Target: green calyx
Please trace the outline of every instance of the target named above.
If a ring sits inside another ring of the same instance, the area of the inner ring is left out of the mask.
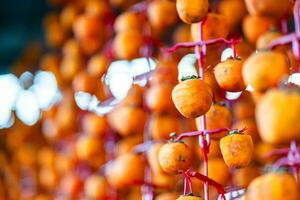
[[[200,76],[193,75],[191,76],[186,76],[181,78],[181,81],[184,81],[192,79],[200,79]]]

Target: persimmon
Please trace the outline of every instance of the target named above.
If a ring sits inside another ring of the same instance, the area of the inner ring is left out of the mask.
[[[214,130],[222,128],[231,128],[232,122],[232,117],[230,112],[228,108],[225,106],[218,104],[213,104],[209,110],[206,114],[206,129],[209,130]],[[198,131],[203,129],[202,124],[201,117],[197,118],[196,119],[196,123]],[[223,132],[216,134],[211,135],[212,138],[215,139],[219,139],[225,135],[227,131],[223,131]]]
[[[247,12],[244,0],[227,0],[225,1],[221,1],[218,6],[219,13],[223,14],[226,18],[228,23],[231,28],[231,29],[236,27],[242,20],[243,18],[247,13]]]
[[[187,195],[189,196],[181,196],[178,198],[176,199],[179,200],[203,200],[203,198],[199,196]]]
[[[258,177],[253,180],[250,184],[247,190],[246,197],[247,200],[264,200],[266,199],[279,200],[283,199],[288,200],[296,200],[300,198],[299,190],[299,186],[295,180],[289,173],[272,172]]]
[[[138,0],[109,0],[109,3],[114,6],[119,7],[123,9],[127,8],[132,5],[138,2]]]
[[[271,87],[277,86],[280,81],[288,74],[288,65],[286,59],[284,55],[278,52],[270,51],[264,51],[262,52],[254,53],[244,62],[243,69],[242,74],[243,72],[243,77],[245,82],[253,87],[255,91],[262,92],[266,90]]]
[[[52,47],[56,48],[61,46],[67,37],[64,29],[60,23],[59,21],[59,17],[56,14],[52,13],[47,16],[46,17],[43,24],[44,24],[45,34],[46,40],[49,46]]]
[[[171,59],[159,59],[156,68],[152,74],[151,77],[149,81],[151,85],[160,84],[176,84],[178,81],[178,72],[177,67],[178,63],[179,62],[174,59],[170,58]]]
[[[72,83],[73,88],[75,92],[76,92],[80,91],[90,93],[94,95],[97,89],[97,82],[100,81],[97,77],[91,76],[84,71],[80,72],[78,72],[75,76]]]
[[[243,32],[246,38],[251,44],[255,44],[257,40],[260,36],[268,31],[272,27],[277,27],[277,23],[275,19],[268,17],[264,16],[248,15],[244,18],[243,22],[242,27],[243,25]]]
[[[292,140],[299,140],[300,138],[299,131],[300,133],[300,126],[299,122],[300,112],[300,94],[298,88],[288,88],[286,89],[273,89],[268,91],[261,99],[258,103],[256,109],[256,119],[260,135],[263,141],[274,144],[288,143]]]
[[[79,43],[76,39],[72,38],[72,39],[67,40],[64,44],[62,48],[62,53],[64,57],[82,57],[82,50]]]
[[[135,58],[140,57],[140,50],[143,44],[144,39],[141,32],[136,30],[128,30],[126,31],[125,31],[117,33],[116,37],[114,38],[113,47],[115,53],[118,58],[123,59],[130,60]]]
[[[159,161],[159,154],[161,147],[165,144],[161,143],[156,143],[152,145],[151,146],[147,152],[147,158],[149,165],[151,169],[154,173],[164,173],[164,172],[161,167]]]
[[[208,166],[208,177],[225,186],[228,181],[230,176],[229,170],[227,166],[222,158],[217,157],[215,158],[209,158],[208,161],[209,165]],[[199,172],[203,174],[204,172],[204,168],[203,163],[200,167],[200,168]]]
[[[132,11],[128,11],[121,14],[117,17],[115,22],[114,24],[114,28],[116,32],[128,31],[129,30],[141,30],[143,25],[143,19],[140,13]]]
[[[235,118],[239,120],[239,119],[243,119],[252,118],[255,116],[255,104],[251,96],[250,92],[246,91],[243,91],[240,98],[238,100],[233,106],[233,114]]]
[[[60,72],[62,77],[64,81],[68,82],[72,81],[72,80],[75,76],[77,72],[81,70],[84,65],[83,62],[82,58],[78,56],[64,56],[60,65]]]
[[[241,59],[237,58],[228,58],[227,60],[220,63],[214,68],[214,72],[216,79],[221,88],[225,89],[226,91],[235,92],[241,91],[245,89],[247,87],[246,86],[243,79],[242,72],[243,62]]]
[[[140,144],[144,141],[143,140],[142,136],[136,135],[138,136],[127,137],[121,140],[116,144],[115,151],[116,155],[119,156],[123,155],[132,151],[136,145]]]
[[[200,116],[204,114],[208,111],[211,106],[212,102],[212,98],[213,94],[211,88],[203,81],[197,78],[193,78],[193,79],[184,80],[174,87],[173,91],[172,92],[172,98],[175,105],[177,109],[184,117],[189,118],[195,118]]]
[[[180,128],[180,121],[178,117],[172,115],[166,114],[162,114],[164,115],[154,115],[150,120],[149,125],[151,137],[156,140],[168,139],[170,135],[170,133],[175,132],[179,132]]]
[[[177,0],[176,3],[176,5],[177,11],[181,20],[188,24],[197,23],[204,19],[205,16],[207,15],[209,6],[209,1],[207,0],[188,0],[190,1],[182,0]]]
[[[103,142],[101,141],[97,138],[90,136],[81,136],[76,143],[76,153],[79,159],[85,160],[86,161],[90,161],[97,166],[98,166],[104,162],[105,160],[104,155],[104,151]]]
[[[135,181],[143,181],[144,175],[145,162],[141,156],[137,154],[133,153],[127,153],[116,158],[111,164],[107,166],[106,171],[106,176],[109,184],[114,187],[119,188],[125,188],[130,186],[130,185],[135,183]]]
[[[269,31],[261,35],[256,42],[256,48],[259,49],[267,49],[269,48],[271,43],[276,39],[277,39],[282,36],[282,33],[280,31],[272,30],[270,31]]]
[[[54,190],[57,185],[59,179],[58,175],[54,170],[53,168],[49,167],[42,167],[39,171],[39,176],[38,174],[39,182],[41,185],[49,190]]]
[[[260,140],[260,138],[257,127],[256,122],[254,118],[250,117],[251,118],[240,119],[235,122],[233,126],[234,129],[240,129],[247,128],[244,130],[244,134],[249,135],[250,135],[253,141],[253,143],[255,143]]]
[[[55,163],[56,155],[55,151],[49,147],[42,147],[44,148],[40,148],[37,156],[38,161],[39,165],[43,166],[52,167],[53,167]]]
[[[180,26],[176,28],[175,33],[174,31],[173,39],[175,43],[186,42],[192,41],[191,40],[190,27],[187,25],[180,25]]]
[[[96,174],[90,176],[85,180],[84,189],[85,196],[92,199],[102,199],[106,197],[107,196],[108,184],[104,177]]]
[[[190,168],[192,163],[192,152],[190,148],[184,143],[180,141],[176,142],[170,142],[165,144],[160,148],[159,155],[159,162],[162,168],[166,173],[175,174],[179,173],[186,170]]]
[[[149,3],[147,11],[148,18],[150,23],[153,27],[161,30],[162,29],[168,28],[176,24],[177,20],[178,20],[176,8],[176,3],[172,1],[166,0],[154,0]],[[168,12],[168,15],[164,14]]]
[[[203,25],[203,40],[207,40],[217,38],[223,37],[221,38],[226,38],[229,32],[229,26],[226,17],[223,16],[223,15],[212,13],[208,13],[207,16],[207,18]],[[193,41],[198,41],[199,39],[199,25],[196,23],[191,25],[191,34]]]
[[[221,88],[217,82],[215,77],[213,69],[206,69],[204,73],[204,82],[208,84],[212,90],[213,91],[214,99],[217,102],[219,102],[223,100]],[[212,62],[210,66],[214,66],[219,61],[216,61],[216,60]],[[206,62],[211,62],[207,60],[206,60]]]
[[[147,90],[145,100],[147,105],[151,110],[154,113],[174,113],[175,109],[174,105],[172,101],[172,95],[173,85],[167,84],[157,84],[153,85]]]
[[[108,124],[105,116],[99,116],[95,114],[90,113],[86,115],[85,115],[82,122],[82,128],[85,133],[95,136],[104,136],[108,129]]]
[[[105,20],[106,16],[110,14],[111,10],[111,8],[108,2],[106,1],[91,0],[83,2],[86,4],[84,5],[85,13],[86,13],[90,15],[94,15],[98,16],[101,20]]]
[[[72,26],[76,19],[79,13],[79,11],[78,7],[73,4],[71,4],[63,8],[60,15],[60,22],[64,29],[68,31],[72,30]]]
[[[233,168],[240,168],[245,167],[249,164],[252,159],[253,149],[253,144],[251,136],[240,133],[237,131],[231,131],[233,132],[224,137],[220,140],[220,147],[223,158],[228,167]]]
[[[278,18],[282,17],[283,15],[287,13],[288,9],[290,6],[290,1],[288,0],[246,0],[245,2],[248,10],[251,15],[270,16]]]
[[[221,156],[220,143],[220,141],[218,140],[211,140],[210,142],[210,146],[209,153],[206,155],[210,158],[217,157]],[[197,155],[200,157],[204,156],[202,154],[202,150],[199,145],[196,149]]]
[[[255,144],[254,153],[254,160],[261,165],[269,164],[273,163],[276,159],[276,156],[270,157],[271,158],[266,158],[266,155],[271,152],[274,148],[278,148],[278,146],[275,146],[271,144],[261,141]]]
[[[127,106],[134,106],[141,107],[143,105],[144,93],[144,88],[136,84],[133,84],[131,88],[129,90],[125,98],[124,97],[120,103],[120,105]]]
[[[177,184],[181,177],[178,175],[168,174],[164,172],[153,172],[152,176],[152,180],[153,184],[158,186],[158,188],[162,188],[162,190],[168,189],[170,190],[176,187]]]
[[[122,136],[127,136],[131,135],[142,134],[144,129],[144,127],[146,120],[146,114],[142,108],[135,107],[129,106],[123,106],[115,108],[112,112],[109,113],[108,117],[108,121],[112,128],[116,131]]]
[[[179,195],[178,193],[172,192],[165,192],[163,193],[162,193],[156,196],[155,199],[156,200],[176,200]]]
[[[252,45],[253,44],[250,44],[244,40],[241,41],[241,42],[236,45],[236,52],[239,57],[243,60],[246,60],[252,53],[255,49]]]
[[[248,167],[237,169],[235,169],[232,176],[234,185],[238,187],[248,187],[252,180],[260,175],[260,172],[258,168],[254,166],[246,166]]]
[[[107,70],[110,64],[110,60],[105,55],[101,54],[96,54],[92,56],[88,62],[87,67],[87,73],[88,73],[93,76],[100,78]]]
[[[76,197],[78,197],[81,192],[83,188],[83,183],[79,176],[76,175],[70,172],[69,172],[63,176],[60,183],[60,187],[63,194],[72,199],[72,198],[76,199]]]

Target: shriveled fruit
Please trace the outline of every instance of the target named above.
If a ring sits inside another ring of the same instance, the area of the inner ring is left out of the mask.
[[[254,53],[244,62],[243,69],[243,77],[245,82],[253,87],[255,91],[260,92],[264,91],[271,87],[277,86],[282,79],[288,74],[288,65],[286,59],[284,55],[278,52],[268,51],[264,51],[262,52]]]
[[[197,23],[204,19],[204,18],[207,14],[209,6],[209,1],[207,0],[177,0],[176,3],[177,13],[178,11],[179,16],[184,22],[189,24],[196,23]]]
[[[207,18],[203,25],[203,40],[207,40],[221,37],[226,38],[229,32],[229,26],[226,18],[222,15],[213,13],[209,13],[207,16]],[[199,39],[199,24],[196,23],[191,25],[191,33],[193,41],[198,41]]]
[[[175,105],[179,112],[184,116],[188,118],[195,118],[200,116],[206,113],[209,109],[212,103],[212,98],[213,94],[212,91],[208,85],[203,81],[199,79],[190,79],[182,82],[175,86],[172,92],[172,98]]]
[[[228,58],[227,60],[218,64],[214,69],[214,73],[217,81],[221,88],[225,89],[226,91],[235,92],[241,91],[245,89],[247,87],[246,86],[243,79],[242,72],[243,62],[241,59],[237,58]]]
[[[253,143],[251,137],[251,136],[238,133],[234,133],[223,137],[220,141],[220,147],[223,158],[225,162],[229,167],[234,168],[238,168],[245,167],[249,164],[252,159],[253,149]]]
[[[280,200],[284,199],[287,200],[298,200],[300,197],[299,191],[299,187],[297,183],[291,175],[287,173],[272,172],[258,177],[251,182],[247,190],[246,197],[247,200],[267,200],[265,199]]]
[[[192,163],[192,152],[190,148],[184,143],[179,141],[180,142],[171,142],[167,143],[161,147],[159,154],[159,162],[163,170],[168,173],[172,174],[176,174],[186,170],[190,168]]]
[[[206,114],[206,129],[209,130],[214,130],[224,128],[231,128],[232,122],[232,117],[230,112],[228,108],[224,105],[225,106],[218,104],[213,104],[209,110]],[[216,134],[211,135],[212,138],[215,139],[219,139],[225,135],[228,132],[224,131],[223,132]],[[196,119],[196,123],[198,131],[203,129],[201,117],[200,117]]]
[[[288,143],[292,140],[300,140],[300,125],[299,121],[300,117],[300,95],[298,87],[296,90],[286,88],[288,89],[273,89],[267,92],[261,99],[258,103],[256,109],[256,119],[260,135],[263,141],[274,144]]]
[[[245,2],[248,10],[251,15],[270,16],[279,18],[286,14],[290,5],[290,1],[288,0],[246,0]]]

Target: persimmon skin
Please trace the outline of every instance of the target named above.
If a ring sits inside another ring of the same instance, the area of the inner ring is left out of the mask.
[[[214,130],[222,128],[231,128],[232,122],[232,117],[229,109],[225,106],[224,106],[217,104],[213,104],[209,110],[206,114],[206,124],[207,130]],[[227,132],[225,131],[222,132],[217,134],[212,134],[211,137],[213,139],[219,139],[224,136]],[[196,125],[198,130],[202,130],[203,129],[202,124],[201,117],[197,118],[196,119]]]
[[[166,29],[176,24],[177,20],[178,20],[175,2],[166,0],[155,0],[151,1],[148,7],[147,12],[148,18],[151,25],[152,26],[157,29]],[[167,15],[165,14],[168,13]]]
[[[203,198],[196,196],[180,196],[180,197],[176,199],[178,200],[203,200]]]
[[[116,156],[120,156],[126,154],[126,153],[130,153],[136,145],[140,144],[144,141],[143,140],[142,136],[138,135],[138,136],[125,137],[125,138],[121,140],[116,144],[115,151]]]
[[[278,52],[270,51],[263,51],[265,52],[260,52],[252,54],[244,63],[242,72],[243,74],[244,81],[249,84],[253,87],[255,91],[259,92],[263,92],[271,87],[277,86],[284,77],[288,75],[288,65],[286,59],[284,55]]]
[[[191,80],[186,80],[182,82],[175,86],[172,92],[172,98],[176,108],[184,117],[189,118],[195,118],[200,116],[206,113],[209,109],[211,107],[213,94],[211,88],[203,81],[199,79],[189,79]]]
[[[210,147],[208,155],[207,153],[208,158],[212,158],[221,156],[220,144],[219,140],[215,140],[213,138],[210,142]],[[201,146],[200,148],[199,143],[197,147],[196,146],[197,155],[202,158],[203,158]]]
[[[220,146],[222,155],[224,160],[228,167],[233,168],[240,168],[245,167],[249,164],[252,159],[253,149],[253,144],[251,136],[242,134],[233,134],[223,137],[220,141]]]
[[[123,155],[116,158],[107,169],[106,171],[106,175],[108,183],[114,187],[119,189],[126,188],[131,186],[131,184],[134,184],[134,181],[143,181],[144,175],[145,162],[141,156],[133,153],[128,153]]]
[[[203,40],[207,40],[217,38],[226,38],[229,33],[229,26],[227,20],[223,15],[212,13],[208,13],[207,16],[207,18],[203,25]],[[191,34],[193,41],[199,41],[199,37],[198,39],[199,33],[199,24],[196,23],[191,25]]]
[[[280,173],[272,172],[258,177],[251,182],[247,190],[246,197],[247,200],[267,200],[265,199],[280,200],[284,199],[287,200],[298,200],[300,197],[299,191],[299,187],[297,183],[291,175],[287,173]]]
[[[143,44],[144,39],[141,32],[136,30],[129,30],[127,31],[119,32],[114,39],[113,46],[113,48],[117,57],[121,59],[130,60],[136,58],[140,56],[140,50]]]
[[[175,111],[176,110],[172,101],[172,95],[173,85],[169,84],[156,84],[154,85],[153,85],[147,90],[146,95],[146,103],[153,113],[174,113]]]
[[[142,108],[135,107],[129,106],[124,106],[116,108],[108,115],[108,121],[111,126],[115,130],[122,136],[126,136],[140,134],[143,132],[145,123],[146,121],[146,114]]]
[[[141,30],[143,25],[143,21],[140,14],[137,12],[132,12],[128,11],[121,14],[117,17],[115,22],[114,24],[114,28],[116,32],[121,32],[131,30],[131,29],[136,30]]]
[[[300,140],[300,126],[299,122],[300,114],[300,95],[298,91],[293,91],[273,89],[267,92],[261,99],[258,103],[256,109],[256,119],[260,135],[263,141],[273,144],[281,144],[288,143],[293,140]]]
[[[192,163],[192,152],[191,150],[185,143],[181,142],[169,142],[171,143],[167,143],[162,146],[159,152],[159,162],[162,168],[166,173],[173,174],[177,174],[190,168]]]
[[[258,142],[260,139],[260,138],[257,127],[256,122],[254,117],[249,117],[251,118],[240,119],[235,122],[233,126],[233,129],[241,129],[246,128],[243,134],[250,135],[254,143]]]
[[[235,58],[230,58],[225,61],[218,64],[214,69],[214,73],[217,81],[221,88],[225,89],[227,91],[232,92],[236,92],[244,90],[246,86],[243,79],[242,73],[243,61],[239,59]]]
[[[226,18],[231,30],[236,27],[241,22],[243,18],[247,13],[245,2],[242,0],[227,0],[225,1],[221,1],[218,6],[219,13],[223,14]]]
[[[217,158],[209,158],[208,161],[209,165],[208,166],[208,177],[214,180],[222,185],[226,185],[230,177],[230,175],[228,167],[225,163],[223,159],[219,157],[215,157]],[[204,168],[203,164],[201,164],[199,172],[203,174],[204,172]]]
[[[82,126],[84,132],[91,135],[101,137],[105,135],[108,129],[108,124],[106,118],[103,116],[98,116],[95,114],[90,113],[83,117]]]
[[[177,11],[181,20],[188,24],[197,23],[204,19],[208,12],[209,4],[208,0],[177,0],[176,3],[176,5]]]
[[[152,172],[157,173],[164,173],[164,172],[161,167],[159,161],[159,154],[161,147],[165,144],[161,143],[154,143],[147,152],[147,159],[150,167],[152,171]]]
[[[167,115],[163,114],[165,115],[153,115],[149,123],[151,137],[156,140],[168,139],[170,137],[170,133],[174,132],[177,133],[179,132],[180,128],[180,121],[178,117],[171,115]]]
[[[248,187],[248,186],[254,178],[258,177],[260,174],[259,168],[252,166],[247,166],[247,167],[239,169],[235,169],[233,172],[233,182],[235,186],[240,187]]]
[[[261,35],[256,42],[256,48],[259,49],[267,49],[269,48],[271,43],[276,39],[277,39],[282,36],[282,33],[278,31],[271,31],[267,32]]]
[[[255,44],[258,38],[263,34],[269,30],[270,30],[271,27],[277,27],[277,22],[273,18],[262,16],[255,16],[249,15],[244,18],[242,26],[243,28],[243,32],[246,38],[251,44]]]
[[[172,192],[164,192],[166,193],[159,194],[159,195],[155,197],[155,200],[176,200],[179,195],[178,193]]]
[[[105,179],[105,178],[99,175],[94,174],[94,175],[89,176],[85,182],[84,187],[84,192],[87,197],[93,199],[102,199],[106,197],[108,188],[108,184]]]
[[[248,10],[251,15],[269,16],[279,18],[286,14],[290,5],[290,1],[288,0],[246,0],[245,2]]]
[[[96,54],[91,57],[87,65],[87,73],[91,75],[96,77],[101,78],[102,76],[107,70],[110,64],[110,62],[108,58],[104,55],[100,54]]]

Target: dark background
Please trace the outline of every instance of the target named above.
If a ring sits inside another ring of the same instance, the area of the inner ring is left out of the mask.
[[[25,45],[30,41],[42,41],[43,37],[42,28],[42,21],[43,17],[49,9],[46,0],[0,0],[0,74],[9,72],[10,68],[16,59],[20,54]]]

